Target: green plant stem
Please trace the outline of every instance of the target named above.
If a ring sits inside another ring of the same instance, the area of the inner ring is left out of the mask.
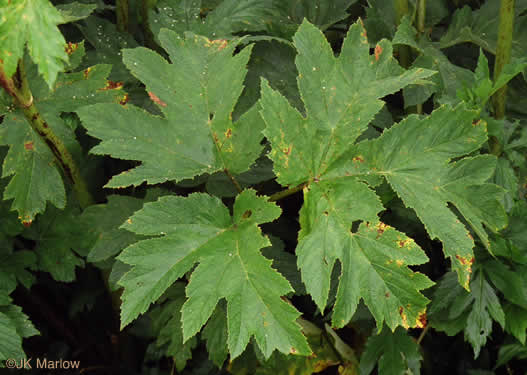
[[[419,33],[419,37],[423,37],[422,36],[425,32],[426,7],[426,0],[418,0],[417,5],[417,29]],[[423,104],[419,102],[416,106],[416,111],[419,115],[423,113]]]
[[[284,198],[297,192],[301,190],[309,184],[306,182],[295,187],[284,190],[276,193],[270,196],[269,199],[270,202],[274,202]]]
[[[7,77],[3,68],[3,64],[0,63],[0,84],[14,99],[15,103],[22,111],[28,122],[32,128],[40,137],[52,152],[61,169],[72,185],[82,210],[95,202],[73,158],[60,138],[58,138],[41,115],[35,105],[26,75],[22,61],[19,61],[17,70],[13,77]],[[112,300],[112,304],[118,321],[120,304],[120,294],[111,292],[108,283],[109,271],[102,271],[103,277]]]
[[[228,169],[224,169],[224,172],[229,178],[235,187],[236,187],[237,191],[241,193],[243,189],[242,188],[238,182],[235,178],[230,172]]]
[[[81,207],[85,208],[95,202],[72,156],[60,138],[56,136],[53,131],[37,109],[33,101],[33,97],[25,73],[22,61],[19,61],[18,67],[16,72],[11,78],[7,77],[3,69],[3,65],[0,63],[0,82],[2,86],[14,99],[16,104],[22,111],[31,127],[40,137],[52,152],[57,162],[67,179],[71,182]]]
[[[425,336],[428,331],[430,326],[428,325],[426,325],[424,329],[421,332],[416,342],[418,346],[419,345],[420,345]]]
[[[417,29],[421,35],[425,32],[426,7],[426,0],[418,0],[417,7]]]
[[[496,59],[494,69],[494,80],[497,80],[503,68],[510,60],[513,35],[514,21],[514,12],[515,0],[501,0],[501,4],[499,18],[499,25],[497,46],[496,53]],[[507,84],[494,94],[493,99],[495,114],[495,118],[499,119],[503,118],[505,114],[506,94]]]
[[[145,41],[146,46],[159,52],[159,47],[155,41],[154,36],[149,26],[149,10],[155,6],[156,0],[142,0],[141,5],[141,24]]]
[[[398,27],[402,19],[405,15],[409,15],[409,9],[408,0],[393,0],[396,13],[396,23]],[[397,50],[399,57],[399,61],[400,65],[406,69],[410,66],[410,50],[409,46],[403,45],[398,45]]]
[[[129,7],[128,0],[116,0],[116,11],[117,25],[117,29],[122,32],[127,32],[128,30],[129,18]]]

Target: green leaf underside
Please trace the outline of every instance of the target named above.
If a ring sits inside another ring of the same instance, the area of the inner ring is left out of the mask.
[[[165,28],[176,31],[181,35],[186,31],[216,39],[223,38],[231,38],[233,34],[245,31],[260,31],[265,29],[267,23],[271,22],[276,12],[273,8],[272,0],[225,0],[207,14],[206,18],[202,19],[201,15],[202,5],[200,0],[185,0],[181,1],[167,0],[162,0],[157,3],[158,12],[151,10],[149,14],[149,25],[154,35],[158,35],[161,29]]]
[[[500,301],[494,289],[488,282],[482,271],[477,271],[470,284],[470,293],[463,289],[455,282],[454,273],[447,273],[438,284],[430,311],[430,325],[439,331],[443,331],[450,336],[455,335],[464,329],[465,339],[469,341],[473,348],[475,359],[479,356],[480,350],[484,346],[492,332],[492,320],[498,322],[505,330],[506,314],[502,308]]]
[[[149,315],[152,320],[152,326],[154,334],[157,338],[154,344],[150,344],[158,348],[165,356],[173,358],[177,371],[181,371],[185,368],[187,361],[192,358],[192,351],[196,346],[198,342],[196,336],[184,343],[183,339],[181,323],[181,308],[185,300],[184,283],[175,283],[169,291],[170,299],[161,306],[157,306],[150,311]]]
[[[3,194],[3,199],[14,199],[11,208],[18,212],[20,221],[31,223],[37,214],[45,211],[47,201],[61,209],[65,207],[66,197],[63,181],[53,154],[49,147],[31,127],[21,110],[18,109],[6,115],[0,128],[0,144],[10,146],[9,151],[3,163],[2,177],[12,176]],[[60,116],[62,112],[72,112],[82,106],[102,102],[111,102],[116,100],[120,90],[103,90],[107,83],[106,79],[112,67],[108,65],[97,65],[80,72],[59,74],[53,88],[49,88],[37,74],[35,65],[27,64],[26,69],[35,103],[43,120],[64,143],[70,152],[75,156],[80,155],[80,147],[71,128],[66,125]]]
[[[422,356],[419,351],[419,348],[413,338],[408,335],[405,331],[399,328],[393,333],[387,330],[383,330],[379,335],[372,336],[368,339],[365,350],[361,358],[360,365],[360,374],[367,375],[371,373],[378,361],[378,370],[379,374],[396,375],[407,373],[408,369],[412,370],[411,374],[420,374],[420,361],[422,361]]]
[[[500,303],[499,299],[494,290],[479,272],[471,283],[471,296],[474,302],[471,310],[467,318],[467,324],[465,330],[465,338],[472,344],[474,351],[474,358],[478,357],[481,349],[486,343],[488,338],[492,332],[492,320],[495,320],[505,329],[505,315]]]
[[[154,203],[146,204],[143,209],[134,214],[122,227],[138,234],[161,236],[139,242],[128,247],[117,259],[134,266],[119,282],[124,288],[121,316],[121,327],[125,326],[147,308],[175,281],[199,262],[191,277],[186,291],[188,298],[182,309],[183,336],[185,341],[195,335],[208,320],[219,300],[223,298],[227,300],[228,347],[232,358],[239,356],[248,344],[250,337],[254,336],[263,354],[268,358],[275,349],[285,353],[310,354],[310,349],[295,320],[299,315],[295,308],[280,298],[292,290],[287,280],[271,268],[271,262],[260,253],[260,249],[270,245],[269,240],[261,234],[258,224],[275,220],[280,214],[280,208],[257,196],[254,191],[249,190],[241,193],[236,199],[232,218],[219,199],[203,194],[193,194],[188,197],[164,197]]]
[[[52,6],[48,0],[2,0],[0,4],[0,55],[6,75],[10,78],[15,72],[19,61],[23,56],[26,43],[30,54],[34,62],[38,64],[40,73],[44,78],[49,87],[53,86],[58,73],[61,72],[68,60],[64,47],[66,42],[57,25],[63,23],[63,18],[60,12]]]
[[[484,183],[493,175],[496,159],[491,156],[477,156],[449,162],[477,150],[487,140],[486,123],[474,120],[477,114],[461,106],[454,109],[446,106],[441,107],[426,118],[411,116],[384,132],[381,137],[354,145],[355,140],[366,130],[368,124],[384,104],[381,98],[410,84],[420,84],[433,73],[423,69],[402,70],[393,59],[390,42],[380,41],[371,56],[364,29],[360,23],[353,25],[344,41],[339,57],[334,56],[331,48],[320,31],[305,21],[293,38],[298,53],[296,63],[299,72],[298,85],[306,110],[306,118],[290,105],[284,97],[262,80],[261,114],[266,124],[264,134],[274,147],[270,154],[278,182],[285,185],[309,184],[304,190],[304,205],[300,214],[301,228],[297,250],[298,262],[307,290],[322,311],[326,307],[332,270],[338,258],[342,269],[332,320],[334,326],[341,327],[351,319],[359,300],[363,299],[376,319],[379,330],[384,320],[393,331],[399,324],[408,327],[419,326],[428,300],[418,292],[434,284],[429,279],[408,269],[408,265],[422,264],[428,260],[422,250],[408,237],[378,221],[377,214],[384,208],[368,184],[377,185],[384,177],[407,206],[415,210],[432,238],[440,238],[463,287],[469,288],[474,243],[468,231],[447,205],[454,204],[487,248],[490,244],[483,224],[495,232],[506,225],[506,215],[499,202],[503,191],[497,186]],[[354,222],[363,221],[356,233],[351,231]]]
[[[134,75],[145,84],[151,98],[163,113],[164,117],[154,116],[137,107],[113,105],[97,105],[76,111],[90,134],[103,141],[91,150],[97,154],[108,154],[116,158],[138,160],[142,162],[140,166],[113,177],[107,187],[119,187],[140,184],[145,181],[151,184],[172,180],[178,181],[205,173],[211,173],[227,169],[233,173],[240,173],[248,169],[260,154],[261,129],[263,125],[254,106],[233,125],[231,114],[242,89],[251,48],[247,47],[233,57],[238,41],[213,40],[187,33],[184,40],[174,32],[163,29],[158,37],[174,64],[169,63],[156,53],[146,48],[123,49],[124,62]],[[101,118],[100,113],[107,114]]]
[[[2,339],[0,342],[0,360],[5,361],[3,360],[16,358],[17,362],[23,358],[26,358],[22,345],[22,338],[33,336],[39,333],[32,324],[19,306],[13,305],[8,305],[6,306],[0,306],[0,336]]]
[[[86,234],[83,238],[81,249],[87,254],[87,260],[90,262],[97,262],[105,260],[117,254],[124,248],[141,238],[133,233],[119,228],[122,222],[142,207],[143,201],[139,199],[131,197],[115,195],[110,195],[106,204],[93,205],[84,210],[80,219],[82,224],[86,228]]]
[[[495,54],[497,45],[499,24],[499,15],[500,2],[486,1],[479,9],[473,10],[467,5],[460,9],[456,10],[449,25],[447,32],[443,35],[439,43],[440,48],[446,48],[461,43],[470,42],[478,45],[491,53]],[[521,57],[525,56],[526,48],[525,40],[527,36],[524,30],[521,26],[525,23],[526,15],[522,14],[527,8],[527,3],[523,1],[516,1],[514,13],[516,15],[515,20],[514,40],[512,42],[512,57]]]

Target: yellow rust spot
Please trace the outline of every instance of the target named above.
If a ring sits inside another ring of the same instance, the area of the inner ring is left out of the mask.
[[[225,137],[228,138],[226,139],[231,138],[232,134],[232,129],[230,128],[229,127],[225,133]]]
[[[65,51],[68,55],[72,55],[77,49],[79,44],[77,43],[68,42],[65,47]]]
[[[125,221],[129,224],[132,224],[132,222],[131,218],[129,218]]]
[[[405,238],[407,239],[400,240],[398,241],[398,245],[400,248],[404,247],[409,248],[411,248],[414,242],[414,240],[410,238]]]
[[[33,141],[29,141],[24,143],[24,149],[28,151],[32,151],[34,149],[34,145]]]
[[[216,40],[207,40],[206,44],[205,42],[205,47],[217,47],[218,51],[222,50],[223,49],[228,46],[228,41],[225,39],[220,39]]]
[[[408,329],[409,327],[407,320],[407,317],[402,306],[400,306],[399,309],[399,315],[400,315],[402,320],[402,324],[405,329]]]
[[[482,120],[478,120],[473,122],[472,123],[473,126],[477,126],[480,125],[481,121]]]
[[[404,262],[403,261],[398,259],[399,260],[396,260],[397,267],[398,266],[400,267],[403,266]]]
[[[268,327],[269,326],[269,322],[265,321],[264,320],[263,325],[264,327]]]
[[[419,313],[417,318],[416,319],[416,327],[421,328],[425,328],[427,325],[427,318],[426,311],[424,311]]]
[[[125,94],[121,97],[120,96],[118,103],[119,101],[119,104],[124,106],[125,105],[126,105],[129,99],[129,95],[127,93]]]
[[[364,160],[363,156],[359,155],[352,158],[353,162],[360,162],[360,163],[364,162]]]
[[[465,269],[467,273],[467,275],[463,286],[468,290],[469,285],[470,281],[470,275],[472,271],[471,267],[474,261],[474,257],[472,256],[463,257],[459,255],[455,255],[456,258]]]
[[[92,67],[90,67],[86,68],[83,72],[85,80],[86,78],[87,80],[92,69]]]
[[[122,89],[123,85],[123,82],[107,80],[106,82],[106,86],[100,90],[103,90],[101,91],[114,90],[118,90]],[[87,79],[86,75],[85,73],[85,76]]]
[[[377,232],[377,238],[384,233],[385,230],[389,228],[389,226],[381,222],[380,222],[376,224],[375,228]]]

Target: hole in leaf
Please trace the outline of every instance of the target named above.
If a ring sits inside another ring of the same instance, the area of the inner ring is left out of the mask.
[[[361,222],[363,221],[360,220],[358,220],[353,222],[350,230],[352,233],[356,233],[358,230]]]

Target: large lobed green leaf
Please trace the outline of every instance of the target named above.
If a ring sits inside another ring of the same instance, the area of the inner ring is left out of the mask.
[[[227,302],[228,346],[232,359],[241,354],[253,335],[262,352],[268,358],[275,349],[285,353],[310,354],[309,346],[295,321],[299,315],[296,309],[280,298],[293,290],[288,281],[271,268],[271,262],[261,254],[260,249],[270,245],[269,240],[261,234],[258,224],[272,221],[280,215],[280,208],[247,189],[236,198],[232,217],[219,199],[205,194],[193,194],[186,198],[173,196],[160,198],[157,202],[145,204],[144,208],[133,215],[122,227],[139,234],[159,237],[141,241],[128,247],[117,259],[134,267],[118,282],[125,288],[122,296],[121,327],[125,326],[143,312],[174,282],[197,263],[200,263],[193,272],[186,290],[188,299],[183,306],[182,313],[183,336],[185,341],[195,335],[209,319],[220,299],[225,298]]]
[[[113,177],[107,186],[118,187],[140,184],[145,181],[152,184],[172,180],[178,181],[201,174],[227,170],[235,174],[246,171],[260,154],[261,129],[263,125],[255,106],[247,112],[234,124],[232,120],[232,111],[241,92],[251,48],[247,47],[233,57],[233,53],[239,41],[211,40],[201,36],[186,34],[184,40],[174,32],[163,29],[159,36],[162,45],[169,54],[172,64],[153,51],[142,47],[123,50],[124,62],[134,75],[145,84],[151,98],[163,113],[164,117],[154,116],[135,106],[99,105],[83,108],[77,112],[90,134],[102,140],[91,152],[99,154],[109,154],[117,158],[143,161],[140,166]]]
[[[475,151],[487,140],[486,123],[475,121],[476,113],[461,106],[454,109],[443,106],[426,118],[411,116],[383,133],[379,138],[354,144],[383,105],[382,97],[395,92],[410,84],[422,84],[433,72],[423,69],[402,70],[393,59],[391,45],[387,40],[380,41],[371,55],[365,31],[360,22],[352,25],[337,58],[320,30],[305,21],[293,38],[298,54],[296,61],[299,88],[306,111],[305,117],[290,105],[286,99],[262,80],[261,114],[267,124],[264,133],[272,145],[271,156],[278,182],[284,185],[307,184],[304,190],[304,204],[300,213],[301,228],[297,250],[298,262],[308,292],[322,311],[326,307],[333,268],[338,259],[341,265],[341,274],[332,318],[333,326],[342,327],[350,320],[360,299],[364,300],[381,328],[384,320],[392,330],[399,325],[407,327],[421,326],[428,301],[419,291],[434,284],[426,277],[407,268],[429,260],[411,238],[379,221],[377,214],[384,208],[372,188],[385,179],[408,207],[414,209],[432,238],[438,238],[443,242],[445,254],[452,259],[452,264],[465,288],[469,286],[474,243],[469,232],[447,205],[453,203],[485,245],[490,246],[483,224],[494,231],[506,226],[506,215],[500,204],[502,189],[486,182],[494,171],[496,160],[490,156],[478,156],[449,162]]]

